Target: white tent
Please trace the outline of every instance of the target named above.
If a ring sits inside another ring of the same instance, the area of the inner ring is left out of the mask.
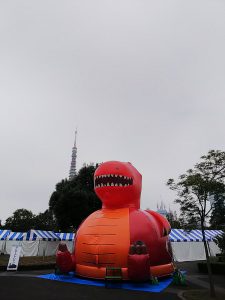
[[[7,237],[10,233],[12,231],[8,230],[1,230],[0,228],[0,255],[1,253],[5,253],[5,251],[6,241],[5,241]]]
[[[186,261],[191,261],[204,260],[206,259],[203,240],[201,230],[197,230],[185,231],[182,229],[172,229],[170,235],[170,239],[174,257],[174,260],[179,262]],[[208,247],[210,255],[214,256],[218,253],[220,253],[220,250],[214,241],[215,237],[222,234],[224,232],[220,230],[205,230],[205,234]]]
[[[52,231],[30,230],[26,235],[22,243],[22,249],[23,249],[26,256],[46,256],[55,255],[56,253],[57,248],[60,241],[60,238]]]
[[[5,249],[4,254],[10,254],[11,252],[12,246],[19,245],[23,244],[22,243],[23,238],[25,234],[26,233],[20,232],[10,232],[7,236],[5,242]],[[22,253],[21,253],[22,255],[24,254]]]
[[[17,245],[21,245],[22,249],[21,252],[21,256],[46,256],[55,255],[60,239],[55,233],[51,231],[32,230],[26,233],[20,232],[10,232],[10,233],[6,238],[5,245],[5,249],[4,253],[6,254],[10,254],[12,246]]]

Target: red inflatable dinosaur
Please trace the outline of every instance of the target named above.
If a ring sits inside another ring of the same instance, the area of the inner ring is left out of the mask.
[[[100,165],[97,169],[94,175],[95,191],[102,202],[102,209],[93,213],[82,223],[77,232],[75,243],[75,251],[70,258],[66,249],[58,251],[57,258],[58,267],[62,270],[76,270],[76,274],[80,276],[101,279],[105,278],[106,269],[110,267],[121,268],[123,280],[145,280],[149,279],[151,275],[158,277],[172,274],[174,270],[168,237],[170,230],[170,226],[167,220],[159,214],[153,211],[144,211],[140,210],[140,200],[142,181],[142,175],[129,163],[114,161],[110,161]]]

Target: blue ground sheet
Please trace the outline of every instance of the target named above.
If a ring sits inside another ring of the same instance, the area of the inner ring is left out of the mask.
[[[172,277],[168,278],[160,279],[158,284],[153,285],[153,284],[147,282],[143,283],[124,282],[120,283],[115,282],[109,283],[107,283],[107,287],[112,288],[118,288],[123,289],[140,291],[151,292],[157,293],[162,291],[170,285],[173,279],[172,280]],[[98,280],[86,279],[74,276],[76,274],[72,272],[67,275],[55,275],[54,273],[36,276],[39,278],[58,281],[71,283],[85,285],[97,286],[101,287],[105,287],[105,281],[103,280]]]

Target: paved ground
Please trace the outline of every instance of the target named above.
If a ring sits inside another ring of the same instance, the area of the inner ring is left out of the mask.
[[[198,272],[197,263],[195,262],[185,262],[181,263],[177,263],[178,267],[183,269],[187,271],[186,279],[188,284],[190,287],[194,287],[198,289],[209,289],[209,281],[208,276],[207,274],[203,274]],[[225,298],[225,276],[221,275],[213,275],[213,280],[215,287],[216,293],[224,295],[224,300]]]
[[[44,299],[53,300],[67,300],[74,299],[79,300],[83,299],[88,300],[120,300],[118,299],[127,300],[149,300],[149,298],[159,300],[169,299],[173,300],[177,300],[180,298],[175,294],[167,292],[155,294],[151,293],[133,291],[129,291],[120,289],[108,289],[100,287],[86,286],[53,281],[30,277],[25,277],[21,276],[0,276],[0,299],[9,300],[16,300],[14,299],[23,300],[40,300]]]
[[[218,287],[220,287],[224,289],[225,289],[225,276],[214,275],[213,278],[213,279]],[[199,276],[198,274],[198,278],[202,280],[206,283],[208,284],[209,280],[208,281],[208,276]]]
[[[183,263],[178,266],[186,270],[187,270],[187,281],[188,285],[186,288],[182,287],[176,287],[172,285],[161,293],[151,293],[118,289],[108,289],[101,287],[86,286],[46,280],[34,277],[40,274],[51,273],[53,270],[22,272],[13,273],[5,272],[0,272],[0,299],[9,300],[13,299],[24,300],[42,300],[46,299],[51,300],[67,300],[74,299],[79,300],[83,299],[88,300],[115,300],[141,300],[150,299],[173,300],[182,299],[181,295],[183,290],[196,289],[208,289],[207,275],[199,274],[195,263]],[[223,276],[214,276],[217,291],[225,294],[225,281]]]

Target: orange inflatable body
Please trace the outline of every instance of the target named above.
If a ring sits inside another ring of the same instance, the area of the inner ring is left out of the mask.
[[[127,256],[130,244],[129,233],[129,213],[127,208],[123,208],[121,209],[113,210],[103,209],[94,213],[88,217],[77,232],[75,258],[76,256],[76,272],[81,276],[97,278],[105,278],[105,268],[108,266],[119,266],[123,268],[127,268]]]
[[[144,211],[140,210],[141,181],[141,174],[129,163],[125,163],[114,161],[101,164],[96,171],[94,176],[96,193],[103,203],[102,209],[91,214],[81,225],[77,232],[75,243],[75,250],[74,257],[76,274],[80,276],[101,279],[105,278],[107,267],[121,268],[124,281],[130,279],[128,274],[132,274],[132,279],[135,279],[135,270],[128,270],[128,266],[136,266],[136,268],[141,270],[141,263],[146,262],[150,269],[147,276],[155,276],[159,277],[169,275],[173,273],[174,269],[172,261],[172,254],[170,251],[168,236],[170,230],[170,226],[168,222],[164,217],[153,211]],[[128,265],[128,257],[132,263]],[[139,255],[144,255],[142,259]],[[137,281],[139,275],[137,271]],[[137,258],[135,263],[135,256]]]

